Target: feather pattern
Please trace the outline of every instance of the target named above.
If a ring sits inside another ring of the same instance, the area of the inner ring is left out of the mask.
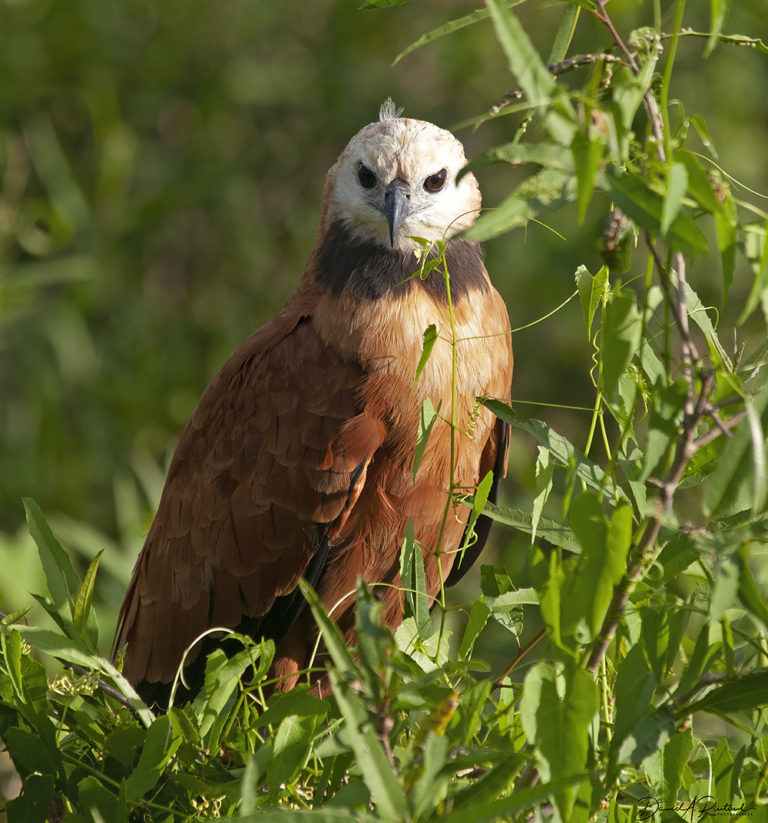
[[[489,280],[478,245],[444,234],[452,300],[450,309],[444,274],[434,269],[425,281],[413,276],[419,264],[407,245],[385,248],[370,231],[367,206],[349,201],[347,172],[370,141],[376,144],[378,169],[390,151],[391,174],[425,175],[409,152],[428,154],[426,169],[433,173],[431,155],[437,138],[450,149],[447,165],[454,176],[465,161],[455,138],[430,124],[390,117],[361,130],[328,175],[320,230],[303,278],[278,316],[250,336],[229,358],[204,392],[179,440],[156,516],[139,557],[120,614],[114,649],[125,648],[124,671],[129,680],[146,688],[172,682],[184,653],[192,664],[206,648],[197,636],[216,625],[276,639],[274,673],[288,689],[296,680],[314,644],[311,620],[296,589],[301,576],[309,578],[350,642],[354,643],[354,588],[359,575],[376,587],[388,624],[398,625],[402,609],[398,557],[405,526],[411,520],[424,557],[428,592],[433,598],[450,574],[470,510],[448,498],[451,488],[470,489],[492,468],[496,472],[494,490],[506,465],[506,429],[476,397],[510,398],[512,355],[506,307]],[[469,173],[440,204],[439,215],[480,205],[476,184]],[[426,398],[440,410],[414,479],[413,462],[421,410]],[[438,337],[419,379],[414,381],[427,326],[435,325]],[[480,539],[451,578],[461,577],[481,548],[488,528],[481,526]],[[362,234],[354,234],[355,216],[365,211]],[[420,206],[419,226],[430,225],[426,207]]]

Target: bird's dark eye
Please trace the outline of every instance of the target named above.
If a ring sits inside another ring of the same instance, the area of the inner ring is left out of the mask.
[[[444,185],[446,178],[446,170],[445,168],[427,178],[424,183],[424,188],[429,192],[434,193],[440,190]]]
[[[377,181],[376,176],[370,169],[361,162],[358,164],[358,178],[360,183],[364,188],[369,189],[375,186]]]

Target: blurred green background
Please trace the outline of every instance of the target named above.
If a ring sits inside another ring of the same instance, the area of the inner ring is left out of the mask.
[[[22,496],[36,498],[62,537],[86,558],[106,547],[99,593],[115,617],[124,584],[147,529],[176,438],[206,383],[235,346],[277,311],[299,277],[314,239],[325,173],[354,132],[377,117],[379,104],[390,94],[410,115],[448,127],[489,109],[514,85],[488,20],[419,49],[392,68],[393,57],[422,34],[481,5],[478,0],[423,0],[386,10],[358,10],[359,0],[0,0],[0,610],[29,605],[28,591],[44,589],[33,546],[23,527]],[[705,39],[683,39],[673,94],[706,120],[722,166],[756,191],[768,192],[768,60],[750,49],[721,45],[704,61]],[[578,226],[573,208],[487,244],[487,268],[508,303],[513,329],[545,315],[572,292],[576,266],[600,267],[596,236],[609,204],[603,202]],[[513,336],[517,362],[514,394],[520,416],[540,416],[584,446],[588,413],[526,404],[590,405],[594,397],[588,374],[592,358],[578,305],[574,301],[552,318]],[[535,449],[524,437],[514,436],[506,501],[524,507],[532,484]],[[530,1],[517,11],[546,59],[565,4]],[[520,118],[502,117],[477,130],[459,131],[470,156],[512,138]],[[766,38],[764,0],[735,0],[725,31]],[[488,166],[478,172],[486,206],[494,206],[528,170]],[[614,0],[609,8],[621,33],[652,22],[652,2]],[[719,306],[722,279],[715,259],[695,265],[689,276],[694,287]],[[610,45],[605,29],[583,12],[572,53]],[[746,272],[738,270],[721,324],[734,324],[750,282]],[[686,22],[701,31],[708,27],[709,3],[691,3]],[[739,333],[765,337],[762,325]],[[497,529],[497,547],[512,539]],[[504,556],[525,558],[508,545]]]

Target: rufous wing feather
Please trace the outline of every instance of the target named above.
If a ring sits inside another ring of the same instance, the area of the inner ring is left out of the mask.
[[[206,390],[179,441],[159,508],[140,556],[121,611],[115,648],[125,647],[124,671],[129,680],[167,683],[173,679],[183,653],[203,631],[213,626],[236,627],[246,618],[258,619],[267,614],[277,598],[293,591],[321,543],[342,529],[364,482],[367,465],[386,435],[383,423],[368,416],[360,406],[358,391],[362,377],[359,364],[344,361],[319,339],[308,317],[289,320],[281,316],[251,336],[232,356]]]

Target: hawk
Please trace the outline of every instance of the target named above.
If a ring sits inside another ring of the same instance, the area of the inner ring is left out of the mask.
[[[508,310],[486,273],[480,245],[459,235],[474,223],[482,203],[478,183],[472,173],[459,174],[467,162],[462,144],[449,132],[427,122],[401,117],[388,100],[377,121],[364,127],[350,141],[326,177],[319,230],[303,276],[278,315],[240,344],[208,385],[180,437],[155,517],[139,556],[121,610],[113,649],[124,649],[124,673],[147,702],[164,702],[187,647],[185,675],[193,688],[200,687],[205,654],[215,640],[194,641],[210,627],[225,627],[276,642],[273,673],[281,689],[291,689],[308,663],[316,638],[312,617],[297,586],[302,576],[312,585],[352,646],[354,642],[354,591],[358,576],[375,585],[386,623],[395,628],[403,618],[398,554],[409,520],[423,555],[429,596],[460,578],[483,547],[490,523],[480,519],[477,540],[458,562],[470,509],[448,498],[452,488],[469,490],[493,470],[492,500],[506,467],[507,426],[476,400],[486,395],[509,401],[513,366]],[[428,398],[438,413],[414,476],[414,456],[423,406]],[[449,284],[440,265],[419,277],[424,243],[443,247]],[[430,325],[438,335],[421,373],[415,380]]]

